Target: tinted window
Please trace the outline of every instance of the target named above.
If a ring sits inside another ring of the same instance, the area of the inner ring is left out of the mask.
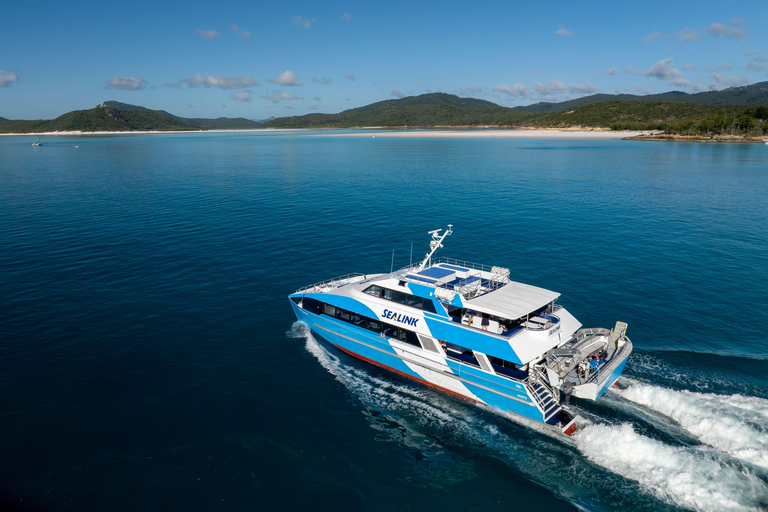
[[[317,314],[321,313],[323,303],[317,300],[310,298],[305,297],[302,299],[303,307],[306,311]]]

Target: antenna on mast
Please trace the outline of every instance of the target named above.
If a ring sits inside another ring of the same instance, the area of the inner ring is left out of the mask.
[[[431,258],[432,256],[438,248],[443,248],[442,242],[448,235],[452,234],[452,226],[450,223],[447,230],[441,235],[438,233],[442,230],[439,229],[428,232],[432,237],[430,244],[431,251],[427,254],[425,258],[422,262],[419,267],[419,271],[423,270],[428,264],[431,264]]]

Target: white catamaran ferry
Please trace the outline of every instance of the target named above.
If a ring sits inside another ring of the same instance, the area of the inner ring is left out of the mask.
[[[298,319],[309,326],[313,334],[357,357],[434,387],[539,422],[556,431],[569,435],[577,429],[577,419],[566,410],[570,396],[595,400],[621,375],[633,345],[626,336],[626,324],[618,321],[612,331],[602,328],[580,329],[581,325],[566,309],[556,303],[559,293],[510,280],[510,270],[443,258],[433,260],[433,255],[453,229],[450,224],[445,232],[432,231],[431,249],[422,262],[387,274],[350,274],[305,287],[290,295],[291,304]]]

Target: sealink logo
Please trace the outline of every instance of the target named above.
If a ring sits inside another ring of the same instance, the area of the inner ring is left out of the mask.
[[[385,309],[382,316],[385,319],[391,319],[404,324],[413,326],[415,327],[419,319],[405,315],[401,314]]]

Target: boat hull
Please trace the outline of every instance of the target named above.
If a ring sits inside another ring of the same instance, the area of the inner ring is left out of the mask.
[[[408,347],[394,340],[376,335],[324,315],[308,312],[290,301],[298,320],[308,325],[313,334],[341,350],[359,359],[383,368],[410,379],[460,398],[498,408],[512,417],[522,417],[545,425],[558,433],[568,429],[570,435],[576,427],[568,416],[567,429],[563,429],[563,422],[559,414],[545,419],[543,412],[537,406],[523,381],[516,382],[497,375],[491,375],[478,368],[474,368],[420,349]]]

